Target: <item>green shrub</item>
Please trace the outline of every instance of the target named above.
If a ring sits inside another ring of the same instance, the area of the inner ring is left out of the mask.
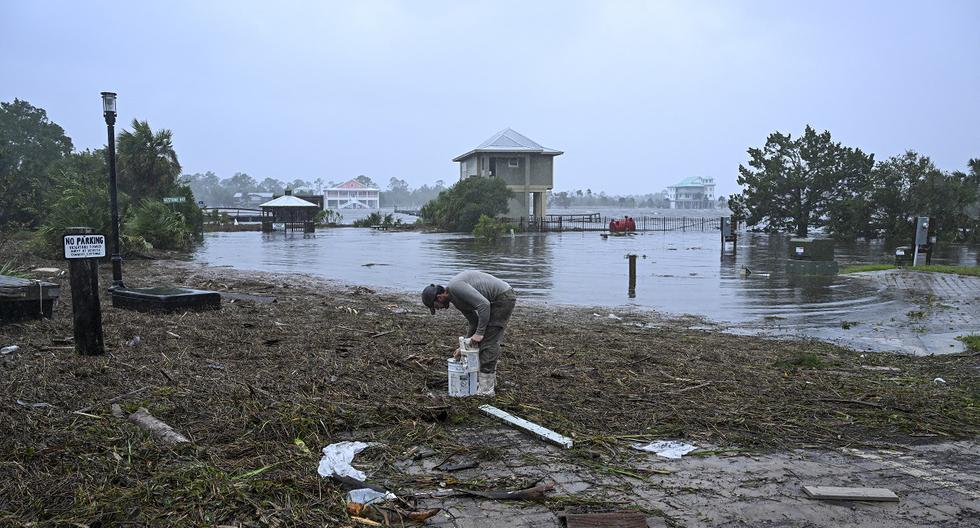
[[[382,219],[381,214],[377,212],[373,212],[365,218],[354,220],[352,223],[353,226],[358,227],[371,227],[380,224]]]
[[[41,254],[51,256],[60,255],[62,251],[62,236],[69,227],[90,227],[96,232],[109,236],[111,232],[110,204],[105,162],[101,152],[85,152],[74,154],[55,164],[51,172],[53,187],[46,195],[44,212],[41,225],[34,239],[34,250]],[[126,201],[124,195],[121,201]]]
[[[501,219],[496,219],[486,215],[481,215],[477,224],[474,228],[473,233],[476,238],[488,241],[494,241],[514,228],[511,224]]]
[[[132,215],[125,225],[127,233],[138,234],[154,248],[172,250],[185,250],[190,248],[197,239],[197,234],[192,229],[184,215],[175,208],[154,200],[145,200],[132,211]]]
[[[398,226],[402,224],[402,220],[394,218],[394,215],[390,213],[383,216],[377,212],[372,212],[368,217],[354,221],[353,224],[356,227],[368,227],[379,226],[385,229]]]
[[[425,204],[420,211],[421,220],[437,227],[451,231],[471,232],[479,221],[480,217],[484,215],[492,217],[506,213],[508,209],[508,201],[513,195],[501,178],[469,177],[458,182],[449,189],[440,193],[437,198]]]

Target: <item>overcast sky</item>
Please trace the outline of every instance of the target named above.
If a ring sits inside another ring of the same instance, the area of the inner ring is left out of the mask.
[[[799,134],[807,123],[881,159],[912,149],[929,156],[944,170],[962,169],[969,158],[980,156],[980,1],[890,1],[803,2],[515,1],[176,2],[0,0],[0,101],[23,99],[47,110],[50,118],[64,127],[78,149],[101,147],[106,142],[99,91],[118,91],[121,125],[136,118],[172,132],[185,173],[212,171],[225,178],[241,171],[260,179],[344,180],[365,173],[384,187],[392,176],[416,185],[459,177],[451,160],[507,126],[564,155],[555,160],[555,190],[590,189],[614,194],[655,192],[687,176],[714,176],[720,193],[736,192],[737,166],[774,130]]]

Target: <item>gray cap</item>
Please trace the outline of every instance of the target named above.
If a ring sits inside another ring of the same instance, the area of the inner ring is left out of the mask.
[[[422,301],[424,305],[430,309],[431,314],[435,315],[435,309],[434,304],[437,295],[444,292],[444,287],[431,284],[422,290]]]

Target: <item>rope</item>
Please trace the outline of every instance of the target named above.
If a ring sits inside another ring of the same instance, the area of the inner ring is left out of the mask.
[[[38,290],[39,310],[39,314],[43,317],[44,313],[43,308],[42,283],[40,279],[34,279],[35,284],[36,283]]]

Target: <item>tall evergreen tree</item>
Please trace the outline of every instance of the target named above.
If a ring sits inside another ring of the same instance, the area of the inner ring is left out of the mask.
[[[853,195],[873,166],[873,155],[833,142],[829,131],[818,133],[808,125],[802,135],[795,139],[791,135],[773,132],[761,149],[750,148],[748,166],[740,165],[738,183],[744,187],[743,192],[730,198],[730,208],[750,225],[763,224],[767,231],[789,231],[798,236],[806,236],[811,228],[826,225],[829,214],[836,213],[830,205],[843,196]]]

